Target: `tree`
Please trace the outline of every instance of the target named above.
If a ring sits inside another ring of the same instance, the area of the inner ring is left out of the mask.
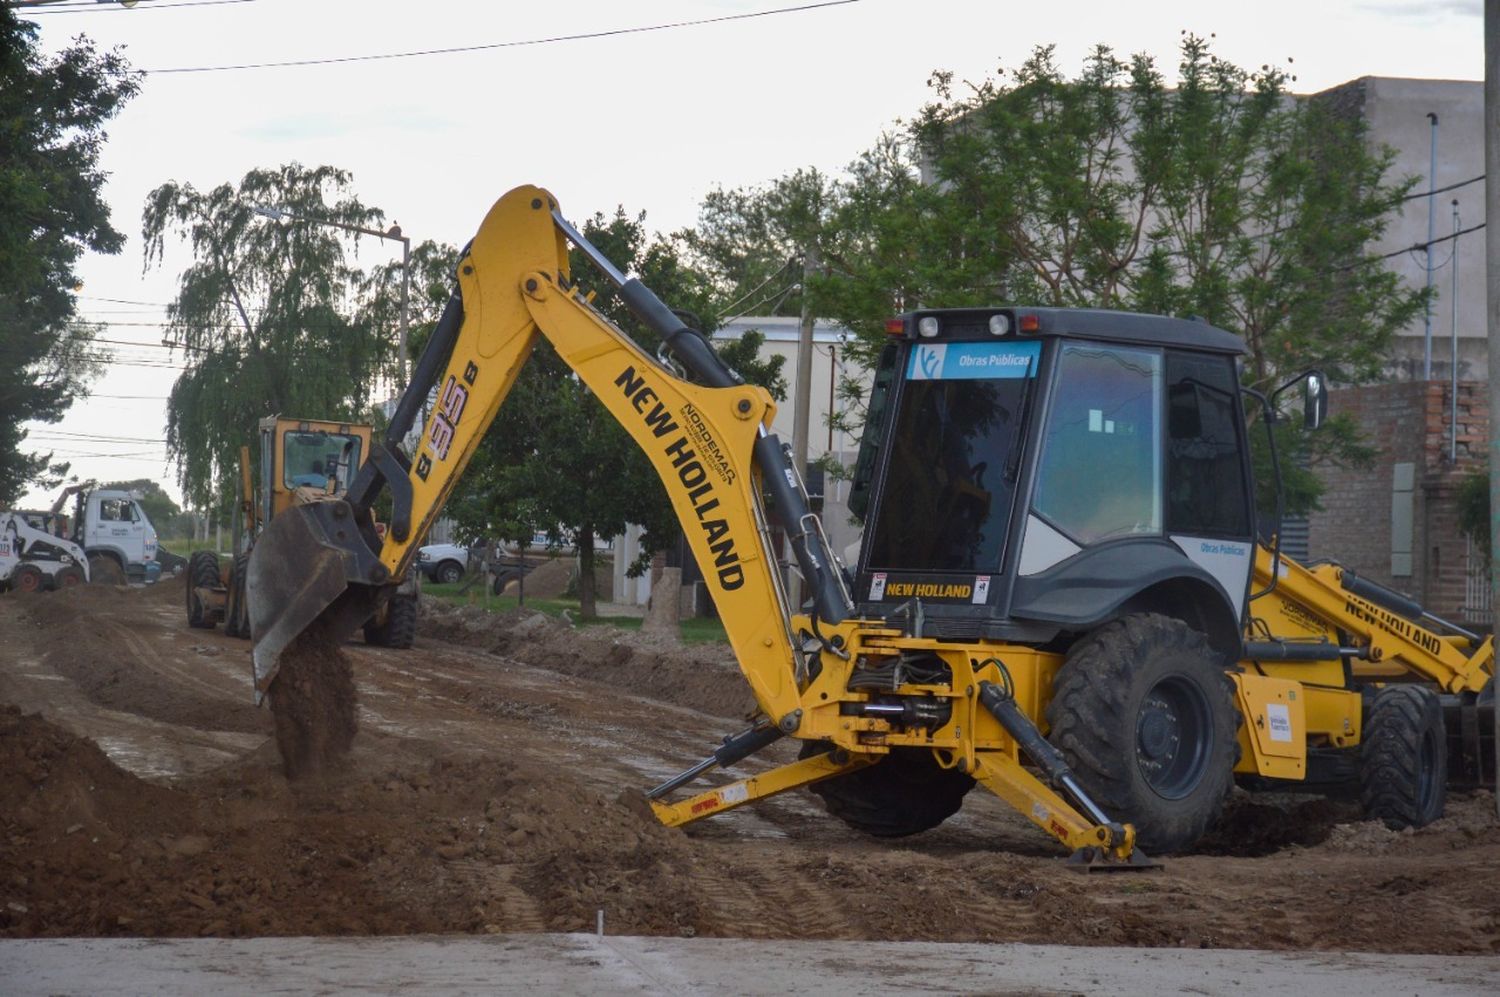
[[[186,499],[192,507],[223,507],[233,499],[238,447],[253,439],[257,420],[273,413],[327,419],[360,417],[366,410],[376,383],[395,368],[395,335],[392,326],[376,325],[350,305],[366,278],[346,261],[346,244],[358,242],[358,236],[314,221],[373,227],[384,217],[350,193],[351,175],[331,166],[308,168],[292,163],[273,170],[253,169],[239,182],[200,192],[190,184],[167,182],[149,194],[143,216],[146,265],[161,262],[167,233],[186,235],[194,261],[181,275],[178,295],[167,307],[167,334],[183,352],[187,366],[173,387],[168,406],[167,442]],[[256,206],[278,208],[289,217],[281,221],[257,214]]]
[[[834,184],[821,241],[827,268],[808,288],[812,309],[860,334],[853,356],[868,363],[883,344],[882,320],[909,308],[1007,303],[1114,308],[1198,317],[1243,336],[1247,348],[1246,382],[1264,392],[1298,370],[1321,366],[1335,382],[1356,383],[1380,376],[1394,335],[1421,309],[1422,293],[1405,289],[1396,275],[1365,254],[1412,183],[1390,177],[1391,152],[1368,149],[1361,120],[1341,113],[1336,101],[1293,97],[1286,89],[1294,77],[1272,66],[1251,73],[1214,56],[1206,40],[1185,35],[1175,85],[1143,54],[1122,61],[1106,46],[1097,46],[1076,77],[1064,77],[1050,47],[1038,48],[1017,70],[960,90],[950,73],[933,74],[934,99],[902,133],[884,137]],[[1314,506],[1321,485],[1299,464],[1369,459],[1351,426],[1338,421],[1315,436],[1286,432],[1289,512]],[[710,215],[710,230],[761,238],[751,202],[739,227]],[[765,256],[780,246],[767,237]]]
[[[84,37],[49,60],[37,52],[37,26],[20,20],[13,7],[0,7],[0,370],[0,505],[11,503],[31,480],[51,488],[67,468],[51,465],[51,454],[25,450],[25,421],[57,422],[100,371],[100,353],[93,346],[95,327],[75,321],[76,263],[84,252],[119,253],[125,239],[111,226],[98,159],[106,134],[102,127],[139,89],[139,79],[118,52],[100,53]]]
[[[608,540],[623,532],[628,522],[645,526],[644,548],[649,552],[664,548],[677,534],[677,524],[665,492],[649,460],[544,340],[539,344],[459,484],[451,511],[465,534],[519,540],[544,531],[560,544],[566,535],[577,548],[580,565],[579,594],[583,618],[595,618],[594,540]],[[708,314],[713,301],[706,279],[683,264],[678,248],[665,239],[647,237],[643,214],[631,218],[620,208],[610,218],[598,213],[584,223],[583,234],[622,270],[633,271],[667,303],[698,316]],[[651,352],[660,340],[629,313],[612,287],[602,287],[592,304]],[[749,380],[776,385],[780,363],[758,361],[753,352],[760,341],[752,335],[726,351],[730,364]],[[576,251],[571,262],[575,278],[592,283],[591,266]]]

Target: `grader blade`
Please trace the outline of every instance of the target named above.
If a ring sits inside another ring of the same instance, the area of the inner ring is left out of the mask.
[[[360,535],[351,507],[345,501],[335,500],[294,507],[272,519],[255,543],[247,565],[247,591],[253,650],[253,676],[257,705],[264,699],[278,671],[284,650],[303,634],[314,630],[332,642],[340,642],[374,614],[386,589],[387,571]]]

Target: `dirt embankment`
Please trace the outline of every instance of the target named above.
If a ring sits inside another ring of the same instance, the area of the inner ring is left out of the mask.
[[[727,644],[685,646],[650,635],[602,626],[575,627],[524,608],[494,614],[477,607],[456,606],[438,599],[423,599],[419,621],[420,635],[485,651],[536,667],[618,686],[636,694],[717,716],[739,719],[750,717],[757,706]]]
[[[722,648],[657,648],[648,640],[514,617],[494,620],[442,608],[424,618],[424,637],[412,652],[345,645],[359,697],[361,729],[348,756],[312,780],[286,781],[265,712],[249,708],[247,643],[184,628],[169,589],[81,594],[77,605],[0,598],[0,685],[44,716],[0,707],[0,935],[237,935],[591,930],[600,908],[612,933],[800,938],[965,940],[1460,953],[1500,952],[1500,828],[1488,793],[1451,800],[1444,819],[1418,832],[1393,833],[1337,802],[1238,795],[1202,854],[1174,858],[1159,872],[1084,877],[1064,870],[1058,848],[981,790],[942,828],[901,841],[875,841],[849,833],[799,792],[681,830],[662,828],[621,793],[680,767],[737,725],[750,699]],[[151,773],[149,753],[172,743],[210,762],[143,779],[115,762]]]

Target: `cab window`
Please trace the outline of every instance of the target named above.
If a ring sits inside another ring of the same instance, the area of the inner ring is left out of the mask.
[[[1160,535],[1162,524],[1162,463],[1160,421],[1164,361],[1157,351],[1071,341],[1061,348],[1051,410],[1045,433],[1033,509],[1060,530],[1082,545],[1135,535]]]
[[[1227,358],[1174,353],[1167,358],[1167,528],[1174,533],[1212,536],[1249,537],[1248,491],[1237,414],[1238,403],[1232,361]]]
[[[323,489],[333,480],[336,492],[341,493],[346,490],[359,466],[361,454],[361,440],[356,436],[333,433],[304,431],[286,433],[284,437],[283,466],[283,484],[289,488],[303,486]]]
[[[99,518],[102,521],[129,522],[135,521],[136,517],[133,503],[130,500],[107,498],[101,500]]]

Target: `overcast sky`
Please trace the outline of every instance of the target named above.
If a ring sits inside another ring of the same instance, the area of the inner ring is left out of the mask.
[[[972,81],[1020,61],[1037,45],[1056,43],[1061,65],[1073,71],[1093,44],[1153,54],[1170,70],[1183,29],[1215,37],[1215,52],[1245,67],[1293,60],[1297,90],[1311,93],[1364,75],[1482,79],[1482,0],[1261,0],[1255,3],[905,0],[866,0],[746,19],[470,52],[307,66],[170,73],[161,70],[359,56],[506,43],[733,16],[791,6],[791,0],[584,0],[546,5],[454,0],[247,0],[215,3],[145,0],[134,8],[101,7],[33,15],[49,52],[84,32],[104,47],[122,45],[134,67],[150,71],[138,96],[111,125],[102,160],[114,225],[129,237],[122,255],[83,259],[80,314],[110,324],[109,339],[159,344],[162,310],[188,257],[169,246],[165,266],[143,273],[139,218],[147,191],[169,179],[207,188],[286,161],[333,165],[352,171],[358,195],[417,240],[467,241],[493,199],[515,185],[534,182],[550,189],[574,219],[622,205],[662,232],[692,224],[703,195],[714,188],[757,184],[804,165],[835,172],[926,101],[928,74],[940,68]],[[165,400],[182,354],[142,345],[116,348],[119,361],[59,425],[33,427],[33,440],[73,460],[75,473],[101,479],[153,477],[178,496],[163,444]],[[365,241],[358,252],[361,266],[385,260],[400,247]],[[23,504],[46,505],[52,497],[32,492]]]

